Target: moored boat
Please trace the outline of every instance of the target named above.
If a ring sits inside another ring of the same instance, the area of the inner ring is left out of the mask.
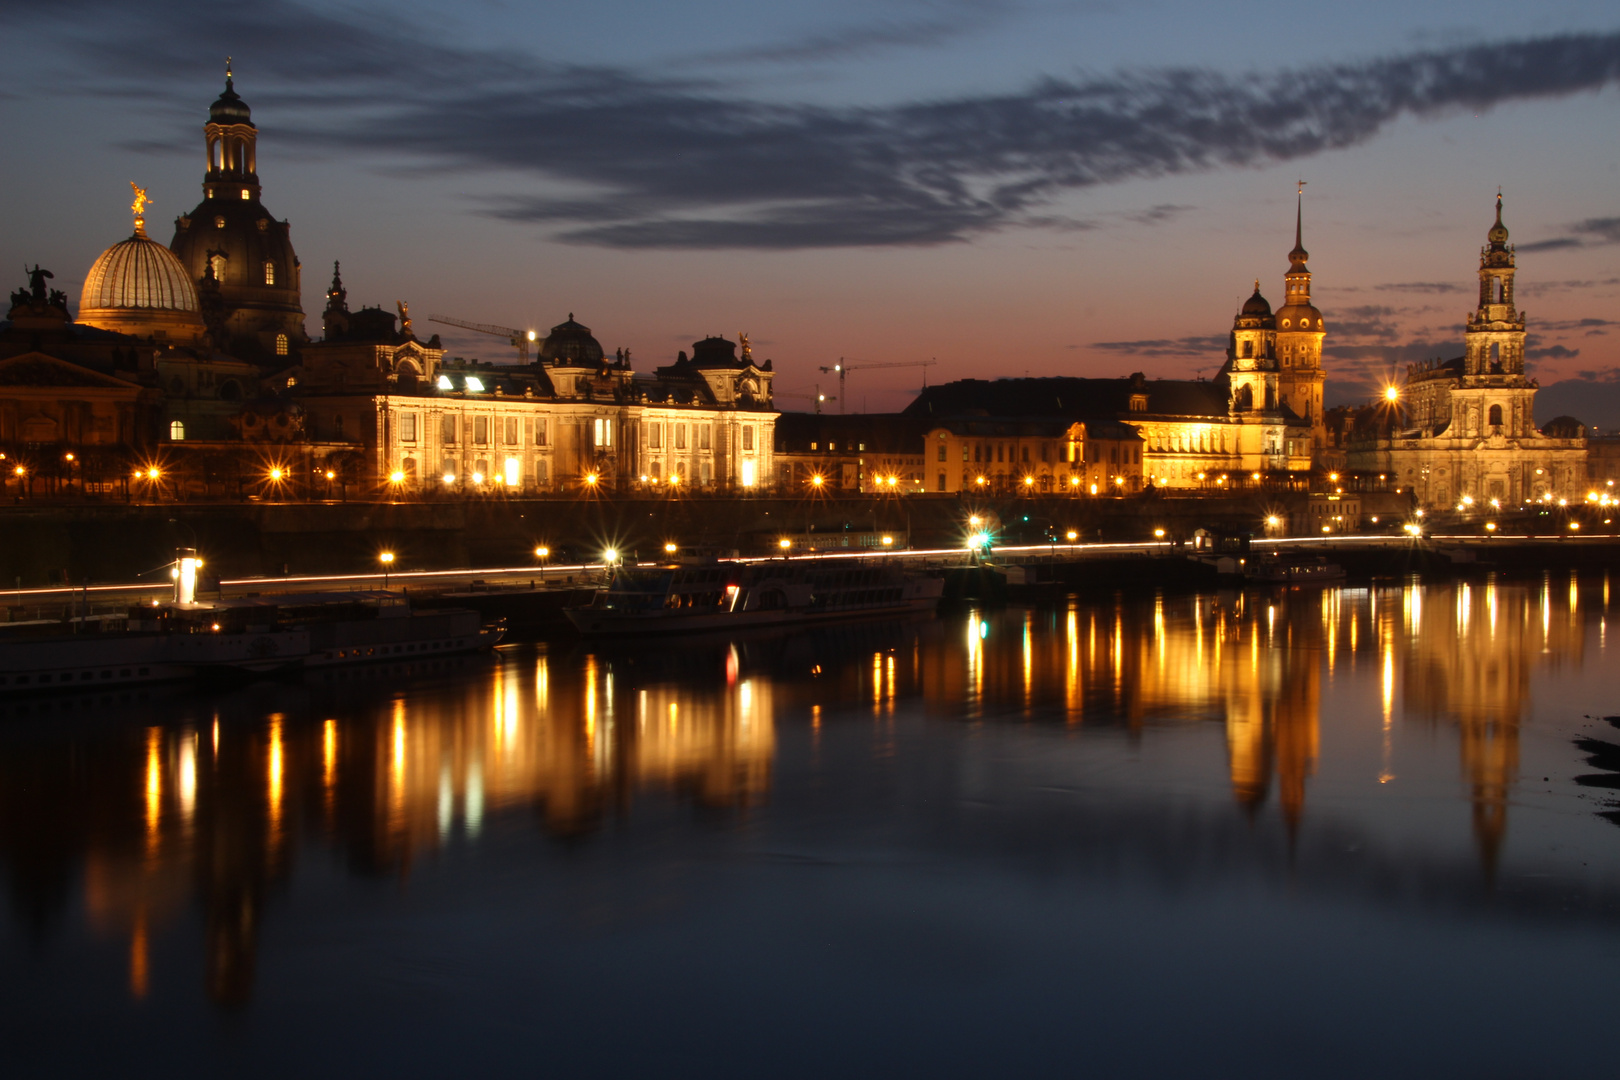
[[[122,627],[47,636],[0,639],[0,693],[83,688],[194,678],[225,674],[259,674],[471,651],[497,644],[504,632],[503,622],[485,623],[477,612],[463,609],[413,611],[404,594],[381,591],[235,598],[205,603],[162,603],[132,608]]]
[[[943,578],[910,573],[882,558],[870,560],[812,559],[701,565],[671,564],[618,570],[606,586],[598,590],[589,605],[567,609],[566,614],[580,632],[589,635],[694,632],[933,612],[945,590]]]

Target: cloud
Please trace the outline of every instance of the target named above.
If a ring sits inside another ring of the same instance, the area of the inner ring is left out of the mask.
[[[891,48],[916,48],[940,44],[988,27],[1010,14],[1015,5],[995,0],[947,0],[941,3],[924,4],[925,14],[906,18],[886,17],[787,42],[710,55],[706,59],[733,64],[811,62],[852,56]]]
[[[199,58],[229,51],[228,42],[252,42],[252,78],[238,83],[262,118],[275,107],[278,133],[312,147],[411,159],[438,167],[512,178],[513,195],[477,210],[550,229],[565,242],[621,249],[797,248],[948,244],[1007,227],[1041,227],[1049,203],[1066,192],[1129,180],[1287,161],[1366,142],[1398,119],[1594,91],[1620,80],[1620,33],[1582,33],[1417,52],[1394,57],[1257,73],[1175,67],[1037,80],[1012,92],[862,107],[829,107],[753,100],[742,83],[700,79],[645,75],[612,66],[556,63],[515,48],[475,48],[395,14],[272,0],[248,4],[165,0],[135,8],[102,0],[0,8],[0,26],[58,21],[64,29],[32,39],[69,41],[73,59],[55,92],[159,95],[194,108]],[[941,21],[976,18],[998,6],[964,3],[942,9]],[[1605,219],[1589,219],[1585,233],[1601,237]],[[170,72],[174,81],[153,88],[153,72]]]
[[[1197,208],[1189,205],[1167,204],[1157,204],[1145,210],[1125,215],[1127,220],[1138,224],[1155,225],[1169,221]]]
[[[1437,294],[1463,292],[1465,287],[1455,282],[1408,282],[1406,283],[1392,283],[1373,286],[1374,291],[1384,291],[1414,293],[1428,293]]]
[[[1518,251],[1531,252],[1603,246],[1620,243],[1620,217],[1599,217],[1586,219],[1566,226],[1569,231],[1578,235],[1554,238],[1529,244],[1516,245]]]
[[[1192,336],[1173,339],[1151,339],[1132,341],[1092,342],[1089,348],[1118,354],[1151,358],[1181,358],[1220,359],[1224,357],[1228,342],[1226,334],[1205,336]]]
[[[1578,379],[1592,382],[1613,383],[1620,382],[1620,368],[1611,368],[1595,370],[1583,370],[1576,373]]]
[[[1557,344],[1550,346],[1535,348],[1526,348],[1525,357],[1530,360],[1549,359],[1572,359],[1580,355],[1581,350],[1567,348],[1562,345]]]

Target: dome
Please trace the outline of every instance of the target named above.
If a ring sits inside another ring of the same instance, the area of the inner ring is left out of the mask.
[[[204,332],[197,292],[177,257],[163,245],[151,239],[138,226],[136,234],[104,251],[88,272],[81,298],[78,322],[136,336],[196,336]]]
[[[249,107],[234,91],[231,77],[228,75],[225,89],[210,108],[210,122],[223,125],[244,124],[251,125],[251,113]]]
[[[576,322],[570,312],[568,320],[553,327],[540,346],[538,355],[541,362],[570,365],[597,365],[604,361],[604,350],[589,328]]]
[[[1243,305],[1240,313],[1242,317],[1257,318],[1266,318],[1272,314],[1269,303],[1261,294],[1257,280],[1254,292]]]
[[[1488,241],[1493,248],[1500,248],[1507,243],[1509,236],[1508,230],[1502,221],[1502,199],[1499,193],[1497,198],[1496,209],[1496,221],[1488,233]]]
[[[1304,331],[1321,332],[1325,330],[1322,313],[1313,304],[1290,304],[1278,309],[1274,316],[1278,331]]]

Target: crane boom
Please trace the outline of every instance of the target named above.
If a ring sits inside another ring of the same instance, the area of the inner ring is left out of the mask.
[[[841,357],[839,362],[832,367],[822,366],[818,369],[827,374],[837,373],[839,380],[839,396],[840,413],[844,412],[847,399],[845,380],[847,373],[852,370],[866,370],[936,366],[937,361],[933,359],[918,361],[886,362],[863,362],[855,364],[845,364]]]
[[[498,325],[477,323],[442,315],[429,315],[429,321],[462,328],[493,336],[506,338],[510,344],[518,349],[522,362],[527,363],[529,359],[529,345],[537,340],[537,333],[532,330],[525,331]]]

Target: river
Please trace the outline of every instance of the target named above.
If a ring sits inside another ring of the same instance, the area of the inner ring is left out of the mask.
[[[0,703],[0,1067],[7,1075],[316,1076],[938,1075],[1561,1076],[1613,1068],[1604,992],[1620,958],[1620,834],[1616,778],[1620,673],[1607,650],[1608,577],[1178,594],[1119,594],[776,635],[603,645],[527,643],[476,656],[204,693],[183,688]]]

